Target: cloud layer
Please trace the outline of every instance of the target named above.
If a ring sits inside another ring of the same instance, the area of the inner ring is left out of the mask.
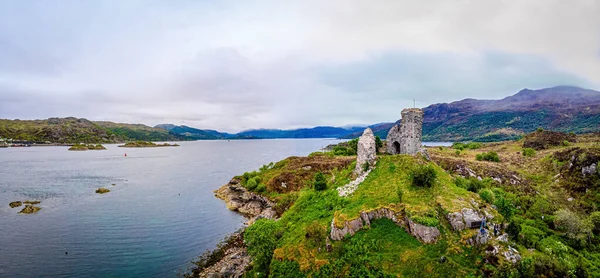
[[[340,1],[113,1],[5,1],[0,3],[0,118],[45,118],[53,116],[73,116],[99,120],[143,123],[152,125],[164,122],[231,131],[253,128],[288,128],[318,125],[364,124],[397,120],[400,110],[416,101],[418,106],[467,98],[500,98],[524,88],[539,88],[565,84],[599,89],[600,83],[600,2],[592,0],[578,1],[577,5],[563,1]]]

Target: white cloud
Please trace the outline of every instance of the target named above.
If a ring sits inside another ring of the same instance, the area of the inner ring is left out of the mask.
[[[27,118],[71,115],[96,119],[154,124],[166,122],[232,131],[263,127],[293,127],[324,124],[338,125],[396,120],[400,107],[412,105],[412,98],[419,98],[421,107],[436,102],[457,100],[465,97],[494,98],[513,93],[524,87],[536,88],[568,83],[599,88],[600,78],[600,1],[584,0],[573,3],[565,1],[368,1],[354,0],[309,1],[223,1],[209,2],[187,1],[130,1],[64,1],[59,3],[12,1],[0,3],[0,117]]]

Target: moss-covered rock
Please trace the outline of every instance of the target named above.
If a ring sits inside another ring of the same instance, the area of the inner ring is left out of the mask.
[[[110,192],[110,190],[105,188],[98,188],[95,192],[99,194],[104,194]]]
[[[25,214],[30,214],[38,212],[42,208],[35,206],[31,205],[27,205],[18,213]]]

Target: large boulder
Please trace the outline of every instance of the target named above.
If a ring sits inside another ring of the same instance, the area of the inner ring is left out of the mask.
[[[360,174],[364,172],[365,168],[369,169],[375,165],[376,157],[376,144],[375,137],[371,129],[367,128],[359,139],[357,147],[357,161],[356,165],[355,172],[356,173]],[[368,166],[364,165],[368,164]]]

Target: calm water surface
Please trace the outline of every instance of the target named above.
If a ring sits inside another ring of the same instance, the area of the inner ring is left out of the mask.
[[[110,144],[105,151],[68,152],[66,147],[0,148],[0,277],[173,277],[188,270],[191,260],[216,244],[224,236],[242,227],[244,218],[226,209],[224,202],[214,197],[213,190],[228,182],[231,177],[292,155],[306,155],[338,140],[306,139],[302,140],[257,140],[184,142],[177,148],[124,149]],[[19,215],[20,208],[10,209],[8,202],[27,199],[41,200],[42,211],[31,215]],[[99,187],[109,188],[112,192],[101,195],[93,192]]]

